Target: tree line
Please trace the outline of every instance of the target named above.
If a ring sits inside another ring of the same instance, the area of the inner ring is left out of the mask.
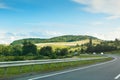
[[[64,56],[68,54],[68,49],[66,48],[61,49],[57,49],[53,51],[53,48],[50,46],[45,46],[39,49],[38,49],[36,45],[29,41],[25,41],[21,44],[23,45],[10,45],[8,46],[4,45],[0,45],[0,55],[3,56],[1,55],[6,56],[46,56],[52,58],[57,58],[57,56]]]
[[[120,42],[117,38],[115,41],[104,41],[99,44],[94,45],[92,41],[92,38],[90,38],[89,41],[89,43],[81,45],[82,46],[77,45],[78,48],[79,46],[79,50],[71,51],[70,52],[69,48],[61,48],[63,49],[58,48],[54,50],[53,49],[51,46],[45,46],[39,49],[38,49],[36,45],[29,41],[26,41],[26,40],[21,44],[23,45],[0,45],[0,56],[15,56],[17,60],[17,58],[16,56],[37,56],[38,59],[46,57],[51,58],[59,58],[68,56],[68,54],[72,55],[72,56],[77,53],[77,54],[84,53],[88,53],[99,52],[97,53],[101,52],[105,52],[109,51],[120,50]]]
[[[92,40],[93,39],[89,39],[89,43],[85,44],[83,44],[87,47],[86,50],[83,51],[88,53],[99,52],[97,53],[102,52],[107,52],[116,50],[120,50],[120,41],[117,39],[114,40],[116,41],[106,41],[99,43],[101,44],[93,45]]]

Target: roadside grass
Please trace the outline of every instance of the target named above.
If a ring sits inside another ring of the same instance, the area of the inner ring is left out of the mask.
[[[26,74],[30,74],[31,72],[31,74],[35,73],[39,73],[48,72],[61,70],[70,68],[77,67],[85,66],[98,63],[108,61],[113,59],[111,58],[106,58],[102,59],[91,60],[77,61],[67,62],[57,63],[45,64],[39,65],[35,65],[23,66],[19,67],[21,66],[17,67],[12,67],[4,68],[0,68],[0,79],[6,78],[15,77],[19,75],[23,76],[21,75]],[[6,68],[6,72],[4,71]]]
[[[108,54],[120,54],[120,50],[114,50],[116,51],[106,52],[104,53]]]
[[[80,54],[79,58],[88,58],[99,57],[103,57],[103,55],[99,55],[95,54],[96,55],[92,54]]]
[[[46,56],[46,57],[44,56],[44,57],[40,57],[40,56],[0,56],[0,62],[3,62],[3,61],[16,61],[17,60],[21,61],[21,60],[41,60],[41,59],[49,59],[49,57]],[[101,55],[93,55],[93,54],[81,54],[79,56],[77,55],[77,56],[71,56],[72,54],[69,54],[67,55],[68,58],[72,58],[72,57],[78,57],[78,58],[92,58],[92,57],[103,57]],[[64,57],[61,57],[61,58],[64,58]],[[69,56],[70,56],[70,57]],[[58,58],[59,58],[59,57]]]
[[[0,56],[0,62],[6,61],[10,61],[23,60],[30,60],[35,58],[36,57],[38,56]]]

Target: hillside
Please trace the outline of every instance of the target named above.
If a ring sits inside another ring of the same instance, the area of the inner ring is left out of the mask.
[[[29,38],[17,40],[12,42],[11,45],[22,44],[24,40],[30,41],[36,44],[37,43],[45,43],[58,42],[71,42],[85,40],[90,38],[95,39],[99,40],[98,39],[98,38],[90,36],[84,35],[67,35],[63,36],[60,36],[47,39],[33,38]]]

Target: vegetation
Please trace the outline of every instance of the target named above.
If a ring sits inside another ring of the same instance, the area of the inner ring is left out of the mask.
[[[95,38],[94,37],[90,37],[89,40],[88,39],[85,43],[79,42],[82,44],[75,44],[75,42],[66,42],[68,44],[72,43],[72,44],[74,43],[74,45],[67,46],[67,45],[62,46],[59,44],[65,43],[63,42],[55,43],[51,43],[51,45],[47,44],[49,45],[39,46],[37,45],[32,42],[25,40],[22,42],[22,45],[16,44],[18,45],[0,45],[0,61],[5,61],[22,60],[26,60],[30,59],[28,60],[35,59],[47,59],[52,58],[50,59],[61,58],[68,58],[68,57],[70,58],[75,56],[79,56],[80,54],[91,53],[96,52],[96,53],[112,51],[120,50],[120,41],[117,39],[114,40],[116,41],[103,41],[95,42]],[[78,36],[72,36],[68,35],[70,36],[64,36],[52,38],[50,38],[56,40],[56,42],[59,41],[56,39],[58,39],[62,40],[62,38],[64,38],[63,40],[66,40],[66,41],[72,39],[77,39],[77,40],[81,39],[81,37],[80,35],[78,39]],[[87,35],[87,37],[85,36],[83,37],[82,35],[82,39],[84,39],[89,37]],[[48,43],[43,43],[46,44]]]
[[[48,59],[63,58],[80,57],[85,57],[83,58],[92,57],[96,57],[96,55],[93,55],[89,56],[88,54],[95,52],[98,53],[102,52],[106,52],[110,51],[112,52],[116,51],[120,51],[120,40],[116,39],[115,41],[103,41],[93,37],[89,36],[74,36],[68,35],[66,36],[62,36],[49,39],[24,39],[16,41],[15,41],[10,45],[0,45],[0,61],[10,61],[25,60],[29,60],[44,59]],[[68,68],[72,66],[81,66],[91,64],[98,62],[107,61],[107,60],[111,60],[111,58],[106,58],[108,59],[85,61],[80,61],[64,63],[51,64],[37,65],[35,65],[33,70],[32,71],[31,66],[23,66],[22,69],[23,69],[22,72],[18,72],[20,71],[17,69],[21,67],[12,67],[8,68],[8,72],[4,77],[7,77],[20,74],[32,72],[42,72],[58,70]],[[3,73],[4,68],[1,68],[0,71],[0,77],[3,77]],[[44,46],[35,45],[37,44],[34,43],[45,44]],[[45,42],[53,42],[51,43],[43,43]],[[79,41],[78,41],[76,40],[81,40],[81,42]],[[82,43],[80,44],[78,44],[78,42]],[[87,42],[83,42],[83,41],[87,40],[85,41]],[[41,43],[38,42],[40,41]],[[94,42],[97,41],[99,42]],[[58,42],[60,43],[55,43]],[[63,44],[65,45],[60,45]],[[99,57],[98,55],[97,57]],[[74,41],[76,42],[73,42]],[[55,45],[56,44],[58,45]],[[73,45],[70,45],[71,44]]]
[[[16,45],[21,44],[25,41],[23,40],[25,40],[29,41],[35,44],[36,43],[43,43],[56,42],[71,42],[76,41],[85,40],[90,38],[94,39],[98,39],[97,38],[90,36],[85,35],[85,36],[80,35],[76,36],[72,35],[64,35],[66,36],[61,36],[48,39],[32,38],[24,39],[13,41],[15,42],[11,43],[11,45],[15,45],[18,44]]]
[[[104,52],[108,52],[118,50],[120,50],[120,45],[118,43],[120,43],[119,39],[118,41],[117,39],[117,44],[116,45],[116,40],[114,41],[106,41],[102,42],[99,44],[93,45],[91,39],[90,39],[89,43],[83,45],[87,47],[86,51],[84,51],[89,53],[98,52],[96,53]]]
[[[37,53],[37,46],[32,43],[28,41],[24,41],[23,44],[22,51],[22,55],[36,55]]]
[[[52,47],[48,46],[44,47],[42,47],[39,52],[40,55],[45,56],[50,56],[51,54],[52,53],[53,53]]]
[[[57,63],[45,64],[41,65],[37,65],[31,66],[33,65],[18,67],[10,67],[8,68],[6,73],[4,73],[5,68],[0,68],[0,79],[6,78],[4,79],[6,79],[17,75],[20,75],[25,74],[23,75],[28,74],[32,74],[33,72],[33,74],[38,72],[41,73],[46,72],[59,70],[71,68],[79,66],[84,66],[93,64],[107,61],[112,60],[112,58],[106,58],[102,59],[92,60],[78,61],[69,62]]]

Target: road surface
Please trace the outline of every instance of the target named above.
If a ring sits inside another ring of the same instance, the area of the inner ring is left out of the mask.
[[[33,76],[32,75],[30,76],[24,77],[17,79],[14,80],[120,80],[120,57],[116,57],[114,60],[107,62],[94,65],[84,67],[73,69],[71,69],[63,71],[58,72],[54,72],[43,74],[41,74]]]

